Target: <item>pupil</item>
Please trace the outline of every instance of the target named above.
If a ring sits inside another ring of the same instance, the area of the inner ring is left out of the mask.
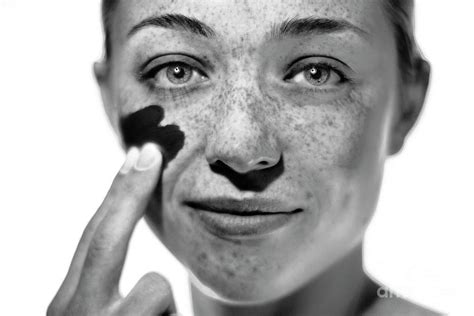
[[[173,71],[176,78],[180,79],[184,77],[185,73],[185,72],[182,67],[176,66]]]
[[[310,74],[312,78],[312,79],[316,80],[320,80],[322,75],[320,70],[319,72],[318,69],[314,67],[310,69]]]

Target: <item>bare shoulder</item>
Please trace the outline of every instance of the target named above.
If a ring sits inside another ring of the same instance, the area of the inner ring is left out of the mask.
[[[392,297],[390,298],[379,298],[361,315],[366,316],[396,316],[400,315],[407,316],[438,316],[445,315],[441,313],[416,304],[405,299],[396,297]]]

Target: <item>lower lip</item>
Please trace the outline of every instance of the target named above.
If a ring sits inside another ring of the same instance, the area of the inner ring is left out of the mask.
[[[266,234],[276,230],[284,226],[294,218],[297,215],[293,213],[284,214],[280,213],[276,214],[252,215],[236,215],[225,213],[220,213],[203,210],[193,210],[197,212],[197,218],[209,232],[220,237],[247,237],[258,236]]]

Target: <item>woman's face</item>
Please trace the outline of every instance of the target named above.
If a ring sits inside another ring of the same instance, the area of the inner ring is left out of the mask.
[[[274,298],[289,292],[316,276],[359,244],[376,205],[384,163],[390,142],[394,111],[398,101],[398,71],[395,38],[380,1],[325,0],[245,1],[223,0],[175,1],[138,0],[121,2],[112,15],[112,51],[107,78],[101,84],[105,103],[112,122],[120,134],[126,132],[121,124],[133,113],[146,108],[155,110],[142,113],[141,120],[156,116],[162,128],[175,127],[167,143],[181,142],[173,154],[169,154],[161,182],[147,212],[147,221],[165,245],[202,283],[227,299],[239,301],[259,301]],[[194,18],[194,22],[174,16],[162,17],[166,14],[177,14]],[[132,123],[140,130],[139,120]],[[160,123],[160,110],[164,116]]]

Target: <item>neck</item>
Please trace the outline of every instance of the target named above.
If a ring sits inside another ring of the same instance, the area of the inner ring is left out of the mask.
[[[219,301],[209,297],[203,293],[192,284],[191,289],[194,312],[195,316],[254,316],[294,315],[301,316],[328,315],[352,315],[361,313],[375,300],[376,296],[377,285],[366,275],[363,269],[362,252],[362,243],[351,252],[323,273],[316,277],[299,289],[285,297],[261,305],[234,305]]]

